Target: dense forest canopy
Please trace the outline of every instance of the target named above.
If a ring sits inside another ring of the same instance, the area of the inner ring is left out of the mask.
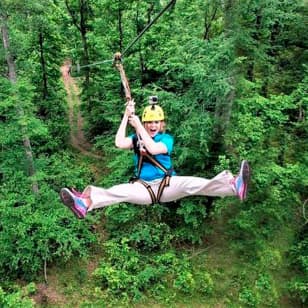
[[[168,9],[134,44],[129,46],[142,31],[167,5],[169,1],[107,0],[1,0],[0,7],[1,44],[0,51],[0,194],[0,307],[41,307],[48,304],[96,307],[156,303],[162,305],[193,303],[205,307],[300,307],[308,303],[308,208],[307,43],[307,7],[304,0],[190,0],[174,0]],[[89,183],[104,187],[127,181],[132,173],[131,152],[117,150],[114,145],[114,137],[123,113],[125,100],[120,77],[112,62],[115,52],[126,52],[122,59],[139,115],[146,104],[149,95],[157,95],[166,114],[168,127],[175,139],[174,163],[178,175],[192,175],[210,178],[223,169],[238,170],[239,161],[246,158],[252,167],[252,176],[248,199],[242,203],[235,199],[203,197],[186,198],[176,202],[146,206],[119,204],[92,213],[84,221],[77,220],[60,202],[58,191],[64,186],[82,189]],[[73,145],[72,133],[80,128],[74,115],[82,116],[82,128],[87,144],[87,152]],[[72,82],[68,87],[60,71],[70,63]],[[48,279],[54,281],[60,300],[48,295]]]

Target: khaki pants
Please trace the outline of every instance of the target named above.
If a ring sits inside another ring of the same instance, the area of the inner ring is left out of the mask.
[[[221,197],[230,196],[235,196],[236,194],[233,182],[234,177],[230,171],[223,171],[213,178],[211,179],[207,179],[199,177],[185,176],[172,176],[170,180],[170,185],[164,189],[163,193],[160,200],[163,203],[177,200],[187,196],[197,195],[206,196],[217,196]],[[94,186],[87,186],[83,193],[89,195],[92,202],[89,211],[99,208],[122,202],[137,204],[151,204],[151,198],[147,189],[140,182],[136,182],[130,183],[116,185],[108,189],[106,189]],[[146,182],[151,185],[153,192],[157,195],[158,188],[161,180],[156,180],[151,182]]]

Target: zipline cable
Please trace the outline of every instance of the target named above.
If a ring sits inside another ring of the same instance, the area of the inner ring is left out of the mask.
[[[132,46],[137,42],[152,25],[168,10],[171,6],[173,4],[177,1],[175,0],[171,0],[156,16],[152,21],[148,23],[145,27],[126,48],[121,54],[123,60],[123,57]],[[80,72],[81,67],[82,68],[94,66],[100,64],[102,64],[112,62],[115,60],[113,59],[109,59],[111,60],[107,60],[95,62],[90,64],[80,66],[77,62],[76,69],[77,67],[77,72]]]
[[[94,66],[100,64],[106,63],[113,62],[113,58],[112,60],[105,60],[96,62],[86,65],[80,66],[78,62],[76,66],[78,72],[79,72],[81,68]]]
[[[140,39],[143,35],[158,19],[161,15],[163,15],[166,10],[168,10],[171,5],[177,1],[175,0],[171,0],[159,13],[142,31],[139,34],[128,46],[121,54],[122,54],[122,58],[123,58],[127,51]]]

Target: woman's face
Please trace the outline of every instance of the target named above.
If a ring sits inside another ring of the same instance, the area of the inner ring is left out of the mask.
[[[149,122],[144,122],[144,126],[149,135],[153,138],[157,133],[161,132],[162,128],[162,121],[151,121]]]

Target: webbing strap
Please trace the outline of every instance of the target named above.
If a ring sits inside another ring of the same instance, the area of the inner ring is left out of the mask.
[[[146,156],[146,158],[148,158],[151,162],[152,163],[157,167],[161,169],[163,171],[164,171],[165,174],[168,174],[168,170],[161,164],[150,155],[147,153],[146,153],[142,156]]]
[[[145,182],[140,179],[133,179],[132,182],[138,182],[143,185],[147,189],[149,193],[151,198],[152,204],[154,204],[159,201],[157,199],[155,195],[155,194],[152,189],[150,185],[149,184]]]
[[[141,169],[143,161],[143,155],[139,154],[138,157],[138,165],[137,174],[137,178],[138,178],[140,177]]]
[[[155,196],[155,194],[153,190],[149,184],[142,180],[138,178],[135,178],[131,180],[132,183],[137,182],[138,182],[144,186],[148,191],[150,195],[152,203],[152,204],[159,203],[160,203],[160,199],[164,190],[164,188],[170,185],[170,180],[171,176],[167,175],[162,179],[157,194],[157,196]]]
[[[158,203],[160,203],[160,199],[164,190],[164,188],[170,185],[170,180],[171,176],[170,175],[166,175],[161,182],[158,190],[156,198]]]
[[[138,165],[137,177],[139,178],[143,161],[143,157],[145,157],[154,165],[163,171],[166,175],[170,175],[170,170],[166,169],[165,167],[149,154],[146,152],[142,153],[139,153],[138,156]]]
[[[166,168],[147,152],[139,152],[138,157],[138,165],[137,178],[133,181],[137,181],[144,185],[147,189],[151,197],[152,203],[152,204],[157,203],[159,203],[165,187],[169,186],[170,185],[170,181],[172,170],[172,169],[167,170],[169,169]],[[162,180],[158,189],[157,195],[156,197],[150,185],[143,181],[139,179],[140,175],[144,156],[145,157],[153,164],[153,165],[162,170],[165,174],[164,178]]]

